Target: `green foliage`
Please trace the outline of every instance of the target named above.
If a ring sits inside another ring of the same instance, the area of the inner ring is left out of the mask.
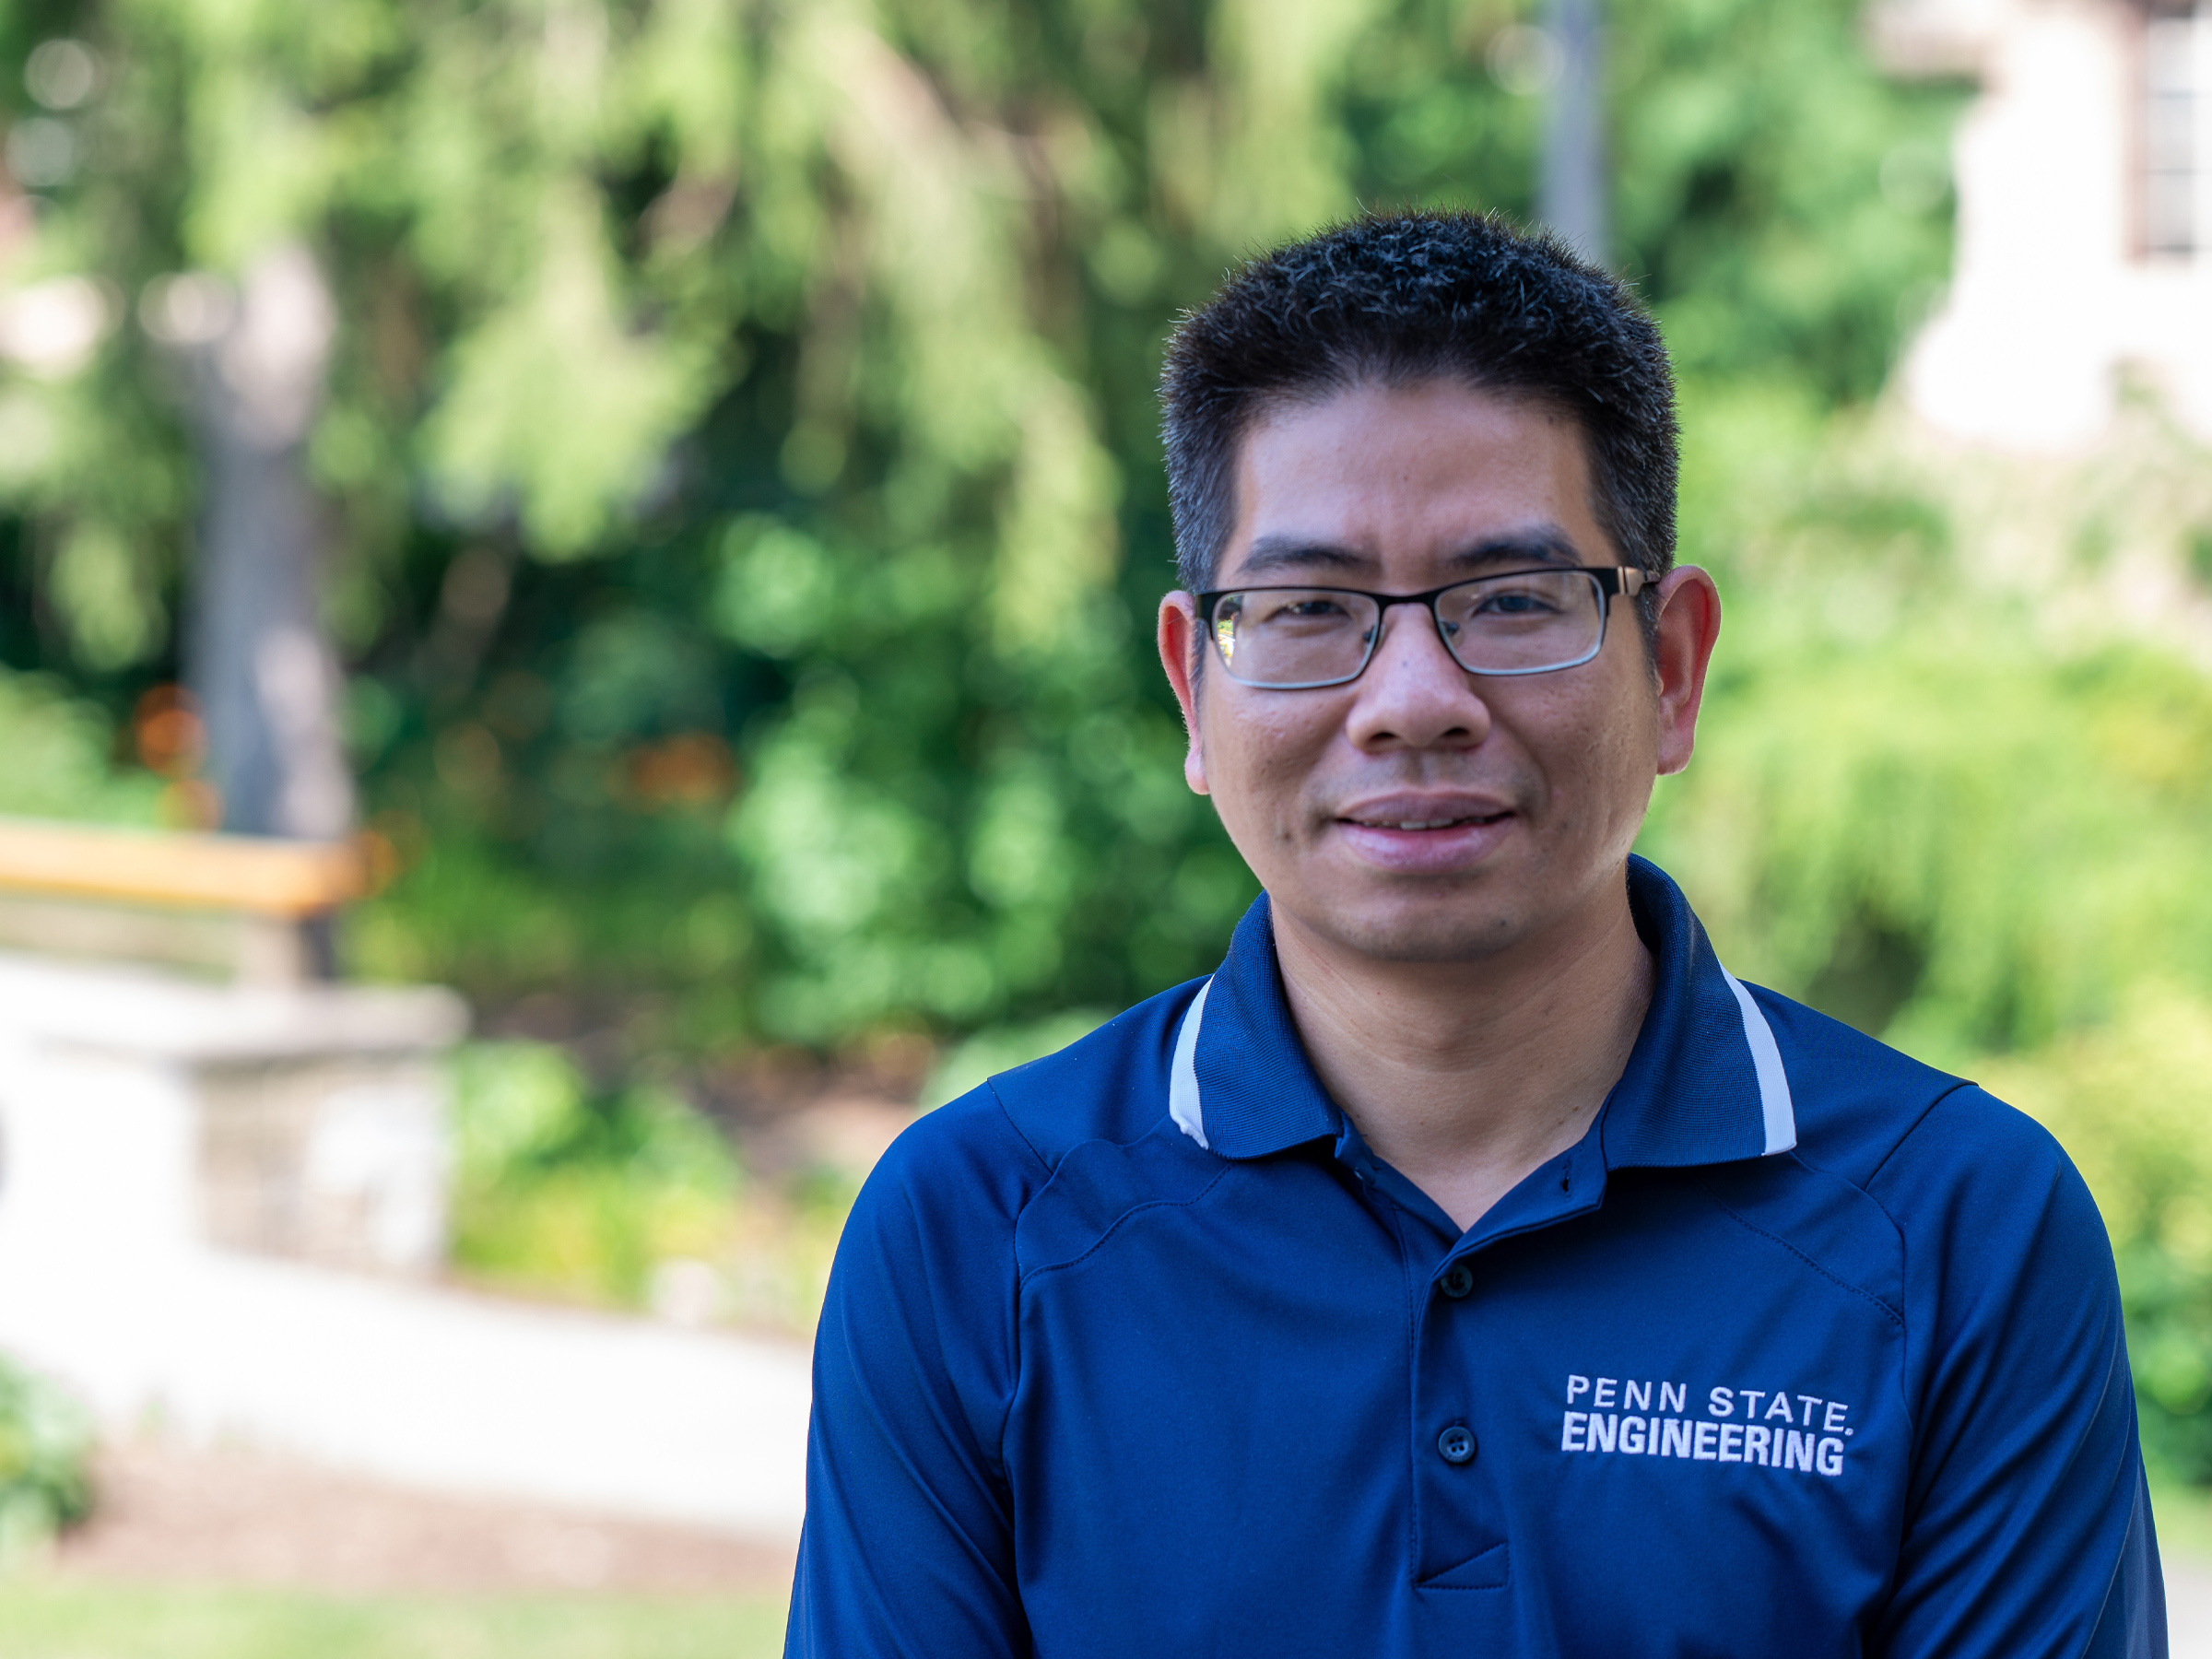
[[[1646,841],[1692,888],[1739,971],[1839,1007],[1913,1050],[1951,1057],[2032,1045],[2112,1014],[2121,991],[2147,973],[2212,987],[2212,855],[2200,832],[2212,779],[2212,688],[2198,675],[2145,653],[2112,650],[2084,660],[2054,662],[2027,637],[2025,620],[1970,629],[1950,606],[1938,622],[1898,625],[1868,647],[1836,641],[1758,664],[1737,662],[1705,725],[1698,766],[1668,796]]]
[[[88,1462],[93,1441],[89,1418],[80,1406],[54,1384],[0,1356],[0,1564],[46,1542],[63,1527],[82,1518],[91,1507]]]
[[[2199,1484],[2212,1482],[2212,1152],[2206,1148],[2207,1078],[2212,1078],[2212,998],[2147,980],[2110,1024],[2069,1036],[2042,1052],[1988,1067],[1985,1085],[2036,1114],[2065,1145],[2089,1183],[2111,1233],[2119,1268],[2147,1455],[2159,1470]]]
[[[52,678],[0,672],[0,814],[141,824],[154,821],[159,785],[145,774],[118,773],[112,724],[99,708],[70,696],[66,688]]]
[[[503,1041],[471,1044],[456,1061],[455,1128],[459,1165],[453,1195],[453,1265],[472,1280],[510,1289],[612,1307],[653,1309],[687,1322],[728,1321],[805,1334],[818,1312],[836,1240],[856,1188],[849,1173],[800,1167],[771,1181],[746,1172],[722,1130],[667,1087],[636,1082],[614,1093],[595,1092],[570,1055],[549,1043]]]
[[[1964,102],[1960,88],[1905,89],[1876,74],[1862,44],[1866,7],[1858,0],[1774,5],[1768,0],[1677,0],[1677,4],[1614,7],[1616,206],[1629,268],[1642,275],[1678,367],[1690,376],[1785,381],[1825,401],[1869,398],[1882,386],[1899,337],[1929,309],[1947,271],[1951,206],[1947,158],[1950,126]]]
[[[65,112],[82,162],[52,188],[34,274],[86,280],[109,327],[83,366],[0,384],[0,434],[22,429],[0,483],[25,532],[0,578],[26,598],[57,547],[32,631],[0,629],[0,661],[60,665],[117,702],[171,662],[194,473],[174,396],[172,271],[237,272],[276,241],[304,240],[333,277],[342,338],[312,458],[346,547],[332,613],[356,665],[359,759],[379,826],[412,865],[354,929],[355,961],[371,973],[450,977],[495,1004],[538,993],[632,1004],[637,1044],[844,1043],[900,1027],[948,1034],[1133,998],[1205,969],[1253,888],[1212,818],[1175,777],[1181,734],[1150,656],[1148,616],[1171,570],[1150,387],[1162,333],[1241,251],[1376,201],[1528,208],[1542,102],[1493,67],[1515,0],[1044,1],[1024,7],[888,0],[834,8],[700,0],[582,0],[564,6],[363,0],[304,8],[202,0],[48,1],[0,21],[0,59],[62,31],[88,39],[104,66],[98,94]],[[1872,392],[1900,330],[1896,307],[1942,274],[1947,223],[1938,189],[1884,193],[1896,158],[1935,142],[1956,99],[1883,81],[1855,43],[1856,0],[1617,7],[1610,62],[1622,255],[1699,371],[1773,373],[1826,403]]]
[[[511,1041],[473,1045],[457,1061],[455,1127],[459,1167],[454,1196],[453,1262],[465,1272],[513,1286],[632,1306],[644,1302],[653,1268],[665,1259],[710,1254],[722,1247],[740,1180],[726,1142],[692,1107],[666,1092],[641,1086],[612,1098],[594,1100],[575,1064],[559,1048]]]
[[[2212,863],[2200,830],[2212,796],[2212,685],[2185,655],[2187,627],[2161,632],[2145,615],[2144,594],[2168,592],[2175,615],[2191,604],[2187,528],[2212,496],[2200,453],[2168,432],[2124,429],[2100,453],[2068,465],[1953,457],[1929,463],[1898,418],[1831,419],[1756,392],[1693,399],[1684,503],[1688,538],[1722,577],[1729,608],[1691,768],[1660,785],[1642,846],[1684,881],[1738,972],[1810,999],[1944,1065],[2030,1047],[2112,1018],[2147,977],[2212,993]],[[2101,524],[2114,552],[2085,551],[2084,525]]]

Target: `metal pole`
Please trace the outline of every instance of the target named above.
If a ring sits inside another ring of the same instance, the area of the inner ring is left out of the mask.
[[[195,412],[205,462],[205,500],[187,648],[187,677],[207,720],[212,777],[222,795],[224,829],[253,834],[324,840],[346,834],[354,814],[354,791],[340,736],[341,673],[319,616],[325,528],[306,474],[305,441],[320,401],[333,324],[329,289],[305,250],[288,246],[262,258],[249,270],[226,325],[211,332],[193,349]]]
[[[1604,132],[1605,102],[1599,0],[1549,0],[1548,29],[1560,48],[1560,66],[1550,109],[1539,189],[1539,217],[1544,223],[1591,263],[1605,265],[1608,253]]]

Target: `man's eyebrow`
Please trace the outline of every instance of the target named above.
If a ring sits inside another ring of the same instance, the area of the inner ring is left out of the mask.
[[[1538,564],[1580,565],[1583,555],[1562,528],[1555,525],[1545,525],[1488,538],[1450,555],[1447,563],[1460,568],[1504,564]]]
[[[1271,535],[1257,536],[1240,562],[1241,578],[1247,579],[1289,569],[1309,570],[1317,566],[1338,571],[1374,570],[1379,561],[1371,556],[1339,545],[1305,539],[1295,535]]]
[[[1287,571],[1307,571],[1320,568],[1342,574],[1374,571],[1380,562],[1373,555],[1339,545],[1284,534],[1257,536],[1240,562],[1238,580],[1245,582]],[[1583,555],[1561,526],[1544,524],[1485,538],[1448,556],[1446,564],[1461,569],[1515,564],[1580,565]]]

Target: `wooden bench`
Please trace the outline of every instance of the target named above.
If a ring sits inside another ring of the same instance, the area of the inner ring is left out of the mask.
[[[336,909],[371,890],[371,869],[361,849],[349,842],[312,843],[229,835],[150,830],[0,818],[0,947],[69,957],[159,963],[260,984],[299,983],[332,976],[330,919]]]

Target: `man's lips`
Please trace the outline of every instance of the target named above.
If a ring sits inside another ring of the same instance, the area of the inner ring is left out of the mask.
[[[1511,801],[1477,791],[1431,789],[1395,792],[1354,799],[1343,804],[1334,816],[1338,822],[1371,828],[1419,831],[1431,831],[1469,823],[1487,823],[1512,815]]]
[[[1345,844],[1364,863],[1404,874],[1440,874],[1463,869],[1479,862],[1502,841],[1517,816],[1511,806],[1489,796],[1453,795],[1405,795],[1372,799],[1352,803],[1333,820]]]
[[[1503,809],[1495,812],[1421,818],[1380,818],[1369,815],[1347,816],[1338,821],[1363,828],[1414,832],[1426,832],[1462,827],[1466,825],[1493,823],[1512,815]]]

